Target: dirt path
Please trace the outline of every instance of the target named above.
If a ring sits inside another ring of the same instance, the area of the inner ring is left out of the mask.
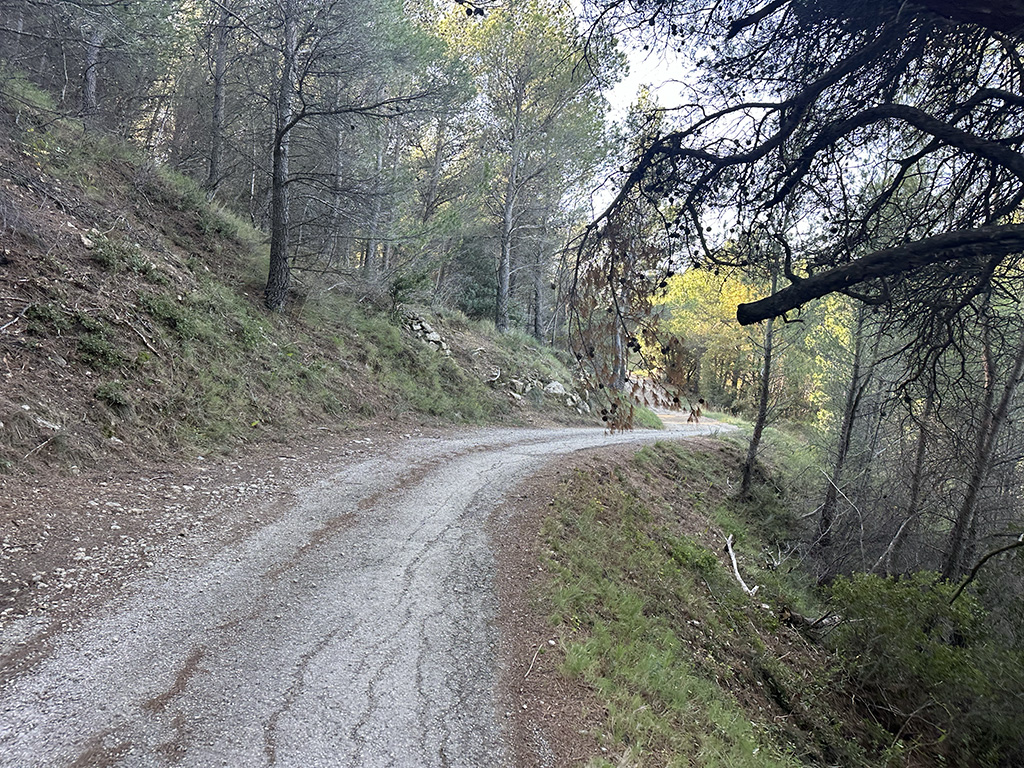
[[[43,611],[6,623],[0,649],[0,766],[304,766],[498,766],[511,762],[503,737],[497,689],[494,557],[484,523],[512,487],[556,456],[583,449],[710,432],[716,427],[677,425],[669,433],[635,432],[609,436],[595,429],[487,430],[440,438],[411,438],[331,466],[321,479],[296,486],[282,505],[280,491],[234,505],[217,502],[218,516],[247,515],[257,521],[236,537],[210,537],[206,544],[186,549],[149,545],[144,566],[112,594],[98,593],[87,615],[60,621]]]

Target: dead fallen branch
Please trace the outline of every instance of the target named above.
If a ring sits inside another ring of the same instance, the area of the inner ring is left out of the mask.
[[[0,327],[0,332],[4,331],[10,326],[14,324],[24,317],[27,312],[34,304],[30,303],[25,306],[18,315]]]
[[[158,357],[160,357],[160,353],[158,351],[141,331],[136,326],[126,319],[118,316],[114,318],[114,321],[126,327],[135,333],[152,353]]]
[[[22,460],[26,460],[34,454],[43,448],[55,439],[59,435],[54,435],[49,438],[34,448],[25,455]]]
[[[745,593],[750,596],[755,596],[759,588],[758,586],[751,588],[747,585],[741,576],[739,570],[736,556],[732,547],[733,535],[730,534],[726,540],[726,546],[731,559],[734,573],[736,579]]]
[[[963,592],[974,580],[980,570],[985,564],[990,559],[1004,553],[1024,546],[1024,534],[1021,534],[1019,538],[1011,544],[1000,547],[988,553],[977,562],[968,576],[949,600],[949,605],[952,605]]]

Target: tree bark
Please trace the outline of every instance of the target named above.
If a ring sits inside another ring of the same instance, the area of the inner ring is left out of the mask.
[[[625,387],[627,375],[627,355],[624,340],[624,331],[620,322],[615,322],[615,330],[613,356],[613,375],[612,386],[615,391],[623,391]]]
[[[213,56],[213,100],[211,118],[211,132],[208,175],[205,186],[208,200],[212,200],[216,193],[223,177],[224,136],[226,119],[226,80],[228,52],[228,40],[231,29],[229,25],[230,13],[226,7],[221,7],[219,19],[214,31],[213,41],[214,45]]]
[[[539,341],[544,341],[543,316],[543,298],[545,279],[545,261],[544,257],[547,231],[547,224],[546,217],[542,217],[540,229],[537,240],[537,245],[535,253],[536,258],[533,266],[532,285],[533,290],[532,302],[533,306],[532,319],[532,331],[535,338]]]
[[[499,332],[504,333],[510,329],[510,309],[512,289],[512,255],[519,190],[523,159],[523,134],[525,86],[522,77],[514,79],[517,85],[513,94],[514,104],[510,136],[510,150],[506,184],[502,201],[500,245],[497,273],[496,306],[496,327]]]
[[[988,258],[1024,251],[1024,225],[1013,225],[980,227],[976,229],[948,232],[896,247],[884,249],[850,263],[803,279],[759,301],[738,305],[737,320],[743,326],[780,316],[809,302],[832,293],[848,290],[868,280],[904,274],[932,264],[959,259]]]
[[[972,463],[972,467],[964,500],[961,504],[948,538],[947,552],[942,569],[943,578],[953,581],[963,575],[966,556],[975,524],[978,497],[990,469],[995,446],[1000,433],[1007,420],[1012,399],[1024,370],[1024,334],[1022,334],[1008,375],[1005,381],[999,401],[994,410],[990,407],[994,400],[994,364],[991,358],[991,351],[986,348],[986,375],[990,377],[987,387],[988,392],[984,406],[985,411]]]
[[[107,33],[97,25],[93,25],[89,30],[89,35],[86,45],[86,56],[83,77],[82,116],[87,123],[94,124],[98,116],[98,70],[100,53]]]
[[[290,285],[290,267],[288,253],[290,227],[288,189],[290,132],[293,125],[293,102],[296,73],[297,39],[297,0],[286,0],[284,7],[283,32],[283,58],[278,97],[273,159],[271,205],[271,236],[269,273],[264,295],[265,306],[272,311],[280,311],[284,306]]]
[[[510,329],[511,271],[515,208],[517,194],[519,163],[518,147],[514,147],[508,175],[502,209],[500,249],[497,277],[496,312],[496,327],[499,332],[504,333]]]
[[[863,327],[865,311],[863,307],[858,307],[854,339],[854,355],[849,386],[846,394],[842,422],[837,442],[836,457],[832,473],[826,486],[825,497],[819,518],[818,543],[821,548],[827,548],[831,542],[831,531],[835,521],[839,489],[846,460],[850,446],[852,433],[863,385],[860,374],[863,351]]]
[[[749,497],[757,455],[764,428],[766,424],[768,412],[772,367],[774,332],[774,318],[769,318],[766,323],[764,338],[764,358],[759,383],[758,410],[746,457],[744,462],[740,494],[741,499]],[[770,290],[773,294],[777,288],[778,268],[777,261],[772,270]]]
[[[383,215],[383,190],[382,177],[384,165],[384,154],[385,150],[382,146],[378,148],[376,159],[376,182],[374,189],[367,242],[365,250],[365,257],[363,267],[365,280],[372,282],[378,279],[380,272],[380,265],[379,261],[381,220]]]

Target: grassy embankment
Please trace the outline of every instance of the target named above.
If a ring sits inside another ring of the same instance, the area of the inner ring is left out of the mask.
[[[281,315],[266,313],[260,302],[269,251],[263,234],[222,206],[210,203],[191,180],[145,159],[129,145],[85,130],[79,121],[57,117],[46,94],[8,76],[0,94],[0,165],[5,224],[0,344],[7,368],[0,408],[0,471],[39,465],[80,468],[114,454],[165,455],[183,451],[220,451],[246,444],[287,439],[316,428],[345,429],[372,418],[401,417],[446,423],[523,422],[539,413],[566,419],[575,415],[560,401],[535,392],[516,408],[500,385],[487,382],[499,368],[507,378],[571,381],[564,363],[528,336],[495,334],[493,327],[441,309],[426,314],[453,349],[450,358],[437,353],[405,330],[383,287],[350,284],[349,290],[322,291],[314,280],[296,271],[296,301]]]
[[[550,582],[539,603],[557,629],[563,673],[593,691],[603,713],[603,724],[595,735],[604,752],[589,763],[595,766],[691,766],[733,768],[772,766],[844,766],[1010,765],[1020,745],[1019,699],[1021,653],[995,644],[980,607],[970,598],[947,604],[955,585],[936,584],[934,574],[900,580],[858,577],[821,590],[802,572],[797,557],[786,558],[787,543],[800,537],[793,502],[811,491],[795,487],[810,456],[798,440],[772,429],[769,434],[769,463],[752,500],[735,498],[744,448],[741,438],[644,448],[631,459],[576,473],[561,483],[540,536]],[[735,577],[725,544],[732,535],[741,575],[757,594],[747,595]],[[844,621],[811,628],[809,618],[840,614]],[[772,451],[785,459],[786,469],[769,465]]]

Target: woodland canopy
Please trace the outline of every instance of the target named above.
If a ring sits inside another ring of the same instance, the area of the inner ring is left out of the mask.
[[[671,125],[652,125],[633,162],[624,167],[622,191],[604,217],[607,222],[638,199],[657,206],[673,256],[691,266],[745,267],[766,259],[768,240],[783,253],[782,268],[788,284],[762,299],[739,306],[737,318],[742,325],[793,314],[809,302],[837,291],[867,303],[912,306],[924,333],[937,333],[980,294],[1019,278],[1024,233],[1018,212],[1024,196],[1021,38],[1024,33],[1024,5],[1019,3],[870,0],[854,3],[823,0],[728,1],[678,0],[598,3],[591,9],[597,19],[635,29],[652,45],[671,45],[690,60],[696,74],[677,102],[665,106]],[[755,250],[728,248],[741,236],[759,243]]]

